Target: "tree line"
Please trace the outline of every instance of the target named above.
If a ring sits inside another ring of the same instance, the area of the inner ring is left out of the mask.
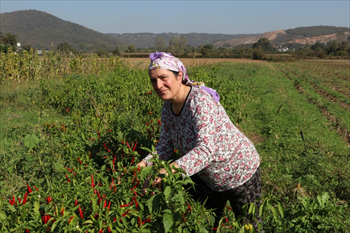
[[[313,56],[321,58],[328,56],[350,56],[350,36],[345,35],[342,31],[337,34],[337,39],[326,43],[317,42],[311,45],[307,44],[288,43],[277,46],[272,44],[272,42],[267,38],[261,38],[255,43],[242,45],[232,48],[228,46],[223,46],[218,48],[211,44],[200,45],[196,47],[195,46],[187,45],[187,39],[181,36],[175,37],[168,41],[168,46],[164,37],[156,37],[153,43],[154,47],[144,48],[136,48],[133,44],[116,46],[113,50],[109,50],[106,48],[98,48],[93,52],[102,57],[107,57],[112,54],[116,56],[146,56],[150,53],[156,51],[162,51],[169,52],[179,57],[192,57],[215,58],[238,58],[267,59],[269,54],[280,54],[279,48],[283,47],[289,49],[285,53],[294,55],[300,58],[308,56]],[[8,48],[12,46],[12,50],[16,49],[17,37],[16,35],[8,33],[4,36],[0,31],[0,51],[7,53]],[[69,55],[83,55],[82,51],[76,49],[66,42],[64,42],[57,45],[54,49],[55,51]],[[30,45],[25,45],[20,49],[29,51],[34,48]]]

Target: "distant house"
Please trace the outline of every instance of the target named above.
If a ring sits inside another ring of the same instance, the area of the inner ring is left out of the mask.
[[[277,50],[280,52],[287,52],[289,50],[288,47],[282,47]]]
[[[42,50],[37,50],[37,53],[40,57],[42,54]]]

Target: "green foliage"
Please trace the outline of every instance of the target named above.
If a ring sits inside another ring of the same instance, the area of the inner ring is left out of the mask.
[[[214,221],[212,211],[206,209],[186,192],[185,187],[193,184],[190,178],[182,176],[179,168],[175,174],[171,172],[170,161],[162,161],[154,154],[154,166],[139,169],[134,165],[153,150],[159,137],[160,125],[157,120],[160,115],[162,101],[153,93],[146,70],[132,69],[126,64],[117,62],[111,70],[106,69],[113,60],[105,59],[98,72],[85,73],[88,69],[80,58],[69,59],[69,65],[76,73],[53,79],[44,78],[28,80],[19,84],[4,82],[0,96],[0,111],[4,124],[0,125],[0,193],[0,228],[2,232],[26,232],[43,232],[48,229],[53,232],[106,232],[110,230],[116,232],[210,232]],[[312,85],[317,85],[345,103],[349,101],[346,95],[342,95],[322,84],[327,76],[310,73],[309,69],[325,69],[332,74],[337,73],[340,78],[348,74],[342,68],[306,65],[307,70],[298,63],[224,64],[201,67],[187,67],[191,79],[204,81],[206,85],[217,90],[221,97],[220,101],[233,122],[250,137],[253,133],[264,139],[254,143],[262,158],[262,178],[263,192],[262,207],[258,210],[254,204],[243,207],[253,216],[257,213],[263,216],[263,225],[266,232],[346,232],[349,227],[349,168],[348,147],[317,107],[322,106],[338,119],[338,126],[349,126],[348,113],[334,102],[328,101],[319,96]],[[248,222],[241,216],[234,216],[228,205],[216,232],[252,232]],[[160,168],[167,169],[169,176],[162,175],[162,186],[160,190],[149,187],[144,194],[142,184],[148,179],[152,183]],[[294,88],[298,84],[305,91],[301,94]],[[300,137],[300,130],[304,131],[305,142]],[[57,61],[61,58],[51,56],[52,60]]]
[[[261,47],[262,51],[267,53],[271,53],[276,52],[276,50],[273,46],[269,39],[267,38],[260,38],[257,42],[253,44],[253,49],[259,49],[257,48]]]
[[[65,42],[58,44],[56,47],[56,51],[57,51],[67,54],[71,54],[71,53],[75,54],[78,52],[75,49],[70,46],[67,42]]]
[[[325,26],[314,26],[310,27],[299,27],[294,29],[290,29],[286,30],[287,35],[288,34],[295,35],[301,35],[307,37],[313,37],[323,35],[327,35],[336,33],[349,31],[349,28],[345,27]]]

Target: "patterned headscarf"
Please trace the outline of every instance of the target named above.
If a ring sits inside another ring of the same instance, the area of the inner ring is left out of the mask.
[[[164,69],[177,72],[182,71],[183,73],[183,77],[182,81],[185,85],[190,86],[197,86],[212,95],[215,101],[219,102],[220,98],[219,94],[213,89],[206,87],[205,86],[203,82],[199,82],[195,81],[189,79],[186,68],[180,60],[172,55],[173,54],[162,52],[155,52],[148,55],[151,60],[150,67],[149,65],[149,70],[152,70],[157,68]]]

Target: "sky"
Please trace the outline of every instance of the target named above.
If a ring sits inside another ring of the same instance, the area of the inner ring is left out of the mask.
[[[108,1],[34,1],[24,0],[20,1],[10,0],[0,0],[0,13],[33,9],[46,12],[64,20],[79,24],[102,33],[138,33],[142,32],[157,33],[193,33],[246,34],[262,33],[271,31],[291,29],[299,27],[323,25],[345,27],[350,27],[350,0],[334,1],[305,1],[301,0],[285,1],[264,1],[260,0],[250,1],[205,1],[188,1],[184,0],[173,1],[163,0],[149,1],[143,0],[135,1],[131,0],[125,1],[112,0]]]

